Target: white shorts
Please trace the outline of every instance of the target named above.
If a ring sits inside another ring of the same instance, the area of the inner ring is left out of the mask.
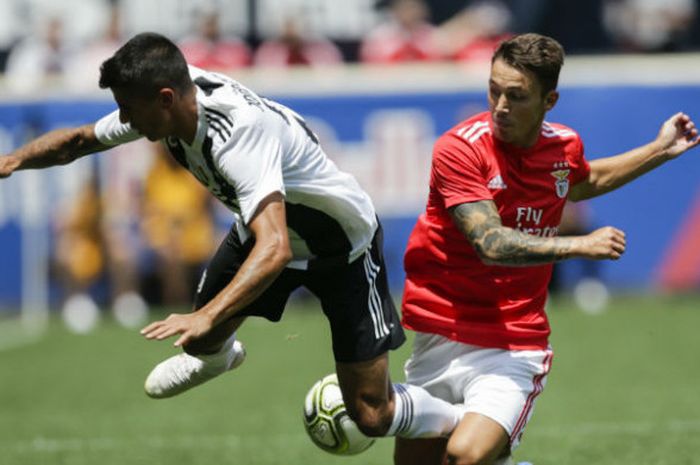
[[[462,404],[466,412],[478,413],[492,419],[501,425],[510,436],[511,451],[519,444],[525,426],[531,417],[536,398],[544,388],[552,359],[552,350],[510,350],[480,347],[457,342],[436,334],[416,333],[412,355],[405,364],[406,382],[422,387],[434,396],[455,404]]]

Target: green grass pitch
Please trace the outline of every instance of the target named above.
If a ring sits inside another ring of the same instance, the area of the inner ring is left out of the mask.
[[[363,454],[351,458],[331,456],[313,446],[302,429],[302,399],[312,383],[333,370],[327,324],[314,302],[305,307],[294,305],[278,325],[250,318],[238,335],[248,348],[248,360],[237,370],[176,398],[156,401],[148,399],[141,390],[144,378],[154,364],[175,352],[170,342],[149,342],[105,319],[96,331],[84,336],[68,334],[59,322],[54,322],[46,337],[27,345],[0,351],[0,465],[182,465],[205,464],[368,465],[391,464],[392,441],[384,438]],[[616,297],[607,313],[591,316],[573,310],[566,299],[552,301],[549,311],[553,326],[554,366],[515,458],[539,465],[620,465],[679,465],[700,463],[700,342],[700,297]],[[391,355],[393,378],[402,380],[401,367],[408,353],[409,345]]]

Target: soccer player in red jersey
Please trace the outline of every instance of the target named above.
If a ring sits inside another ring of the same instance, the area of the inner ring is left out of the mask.
[[[397,465],[480,464],[508,464],[532,412],[535,399],[543,389],[553,356],[548,341],[550,330],[544,308],[553,262],[573,258],[617,260],[626,251],[625,233],[609,225],[582,236],[558,237],[558,227],[566,200],[577,201],[608,193],[699,144],[697,128],[688,116],[679,112],[664,122],[656,138],[648,144],[619,155],[586,161],[580,136],[568,127],[543,121],[546,114],[558,102],[557,81],[564,57],[562,46],[553,39],[536,34],[522,34],[502,43],[493,55],[488,94],[489,111],[463,121],[439,138],[434,149],[428,202],[411,235],[405,256],[406,281],[403,299],[403,325],[417,332],[411,357],[406,364],[407,383],[423,387],[433,395],[464,407],[465,415],[449,439],[396,439],[395,460]]]

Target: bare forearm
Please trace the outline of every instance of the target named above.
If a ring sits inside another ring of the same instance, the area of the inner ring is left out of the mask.
[[[526,266],[549,263],[571,258],[577,255],[576,249],[580,238],[576,237],[556,237],[546,238],[530,235],[508,227],[497,227],[485,232],[481,237],[473,242],[475,249],[485,263],[495,265],[520,266]]]
[[[450,213],[457,227],[465,236],[484,263],[496,265],[517,266],[526,266],[542,264],[577,257],[593,259],[618,259],[624,252],[626,245],[624,232],[612,227],[606,226],[584,236],[556,237],[545,237],[533,236],[512,228],[503,226],[495,204],[491,199],[461,204],[451,208]]]
[[[664,122],[657,136],[653,142],[616,156],[595,160],[590,163],[591,173],[587,179],[577,184],[571,189],[569,199],[574,200],[581,200],[594,197],[616,189],[624,185],[659,166],[665,162],[679,156],[700,144],[700,140],[695,124],[688,115],[680,112],[672,116]]]
[[[594,160],[590,162],[591,171],[587,180],[573,187],[569,198],[574,201],[583,200],[601,195],[619,188],[670,160],[666,153],[655,141],[619,155]]]
[[[101,150],[107,147],[98,142],[94,134],[93,125],[75,128],[54,130],[21,147],[7,156],[12,171],[23,169],[33,169],[66,164],[84,155]]]
[[[456,225],[469,241],[483,262],[488,264],[514,266],[527,266],[553,262],[573,257],[577,254],[577,247],[580,241],[580,237],[545,237],[533,236],[509,227],[503,226],[494,204],[490,200],[459,205],[449,211]]]
[[[233,316],[258,298],[276,279],[289,261],[289,257],[280,251],[276,245],[256,245],[242,265],[231,282],[212,300],[198,311],[207,315],[215,325]]]

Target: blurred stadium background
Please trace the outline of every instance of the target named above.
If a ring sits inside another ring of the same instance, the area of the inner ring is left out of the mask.
[[[303,114],[339,167],[354,174],[371,195],[383,220],[391,284],[398,298],[402,285],[402,256],[407,236],[424,205],[432,143],[439,134],[471,114],[484,110],[489,54],[496,42],[509,34],[529,30],[553,35],[569,52],[560,83],[562,97],[548,119],[566,124],[581,132],[589,158],[610,155],[650,141],[666,117],[681,110],[700,120],[700,27],[697,2],[690,0],[602,0],[579,2],[552,0],[398,2],[422,4],[419,18],[439,50],[431,56],[414,43],[381,60],[368,51],[374,32],[396,22],[393,2],[369,0],[221,0],[0,0],[0,153],[5,153],[47,130],[91,122],[115,107],[108,94],[96,88],[97,66],[126,38],[145,29],[165,33],[202,59],[265,95],[279,100]],[[315,348],[328,344],[325,323],[313,302],[301,295],[281,326],[254,322],[242,331],[252,356],[240,373],[178,400],[149,403],[139,388],[145,373],[171,348],[141,341],[132,328],[148,317],[186,309],[200,269],[231,223],[229,214],[183,176],[154,144],[135,143],[64,167],[17,173],[0,184],[0,464],[150,463],[248,463],[336,463],[305,440],[300,418],[302,395],[314,380],[333,370],[330,355]],[[627,231],[628,253],[615,263],[565,263],[558,267],[551,306],[557,362],[520,455],[539,464],[700,463],[700,412],[692,390],[700,380],[694,359],[700,347],[694,330],[700,322],[700,155],[691,153],[615,193],[570,209],[563,230],[578,231],[610,224]],[[390,441],[384,441],[351,463],[390,463]],[[260,52],[279,37],[289,55]],[[397,379],[407,349],[392,356]],[[296,55],[300,41],[318,44]],[[218,34],[203,40],[205,28],[218,27]]]

